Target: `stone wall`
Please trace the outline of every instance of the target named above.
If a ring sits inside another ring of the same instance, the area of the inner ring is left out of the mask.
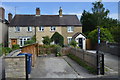
[[[66,55],[70,53],[75,55],[76,56],[80,58],[80,60],[82,60],[87,64],[92,67],[96,69],[97,65],[96,61],[97,62],[96,54],[87,52],[83,50],[79,49],[77,49],[70,47],[65,47],[67,48],[63,48],[62,51],[63,55]]]
[[[15,57],[5,57],[4,60],[5,65],[4,63],[5,69],[5,78],[8,78],[6,79],[11,78],[17,78],[15,79],[20,78],[26,78],[26,60],[25,56],[17,56]]]
[[[112,54],[113,55],[120,56],[120,51],[119,53],[120,48],[120,44],[114,43],[101,43],[100,46],[100,48],[99,48],[101,52],[106,53]]]

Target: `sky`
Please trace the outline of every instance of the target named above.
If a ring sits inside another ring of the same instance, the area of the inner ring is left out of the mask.
[[[8,14],[8,13],[12,13],[13,15],[18,14],[35,14],[35,10],[36,8],[40,8],[41,10],[41,15],[57,15],[59,10],[59,7],[62,7],[63,11],[63,14],[73,15],[77,15],[79,20],[81,16],[84,9],[85,10],[91,12],[91,8],[93,7],[92,2],[2,2],[0,5],[0,7],[4,7],[5,9],[5,17],[7,20]],[[108,16],[115,19],[118,19],[118,2],[103,2],[105,8],[109,10],[110,10],[110,12]]]

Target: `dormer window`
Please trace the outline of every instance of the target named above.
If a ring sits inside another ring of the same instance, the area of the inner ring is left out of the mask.
[[[56,27],[55,26],[51,26],[51,31],[55,31],[56,29]]]
[[[40,26],[39,29],[39,31],[44,31],[44,27],[42,26]]]
[[[28,29],[29,32],[32,31],[32,27],[29,26]]]
[[[16,26],[18,27],[15,27],[16,32],[20,32],[20,27]]]
[[[68,26],[67,28],[67,32],[73,32],[74,31],[74,27],[72,26]]]

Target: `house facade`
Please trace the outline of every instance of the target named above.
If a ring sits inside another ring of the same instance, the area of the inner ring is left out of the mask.
[[[60,33],[64,38],[64,44],[67,45],[69,44],[72,39],[73,35],[79,32],[83,33],[82,32],[82,26],[76,15],[64,15],[62,14],[62,10],[60,7],[59,14],[60,15],[41,15],[41,13],[39,12],[41,12],[39,8],[36,8],[36,14],[34,15],[14,15],[16,16],[12,19],[11,19],[9,27],[9,40],[10,44],[8,45],[12,46],[14,44],[20,44],[18,45],[23,46],[25,41],[29,40],[31,37],[35,35],[36,37],[36,39],[39,44],[43,44],[42,42],[43,38],[41,37],[47,36],[52,37],[52,35],[56,32]]]
[[[5,9],[2,7],[0,7],[0,45],[2,42],[3,46],[7,47],[8,46],[8,42],[7,44],[8,40],[8,22],[9,21],[5,20]]]

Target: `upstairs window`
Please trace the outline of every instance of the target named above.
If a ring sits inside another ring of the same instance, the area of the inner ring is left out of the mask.
[[[74,27],[72,26],[68,26],[67,28],[67,32],[73,32],[74,31]]]
[[[51,31],[55,31],[56,29],[56,27],[55,26],[51,26]]]
[[[32,27],[29,26],[28,29],[28,31],[32,31]]]
[[[44,27],[42,26],[40,26],[39,29],[39,31],[44,31]]]
[[[15,27],[16,32],[20,32],[20,27]]]

